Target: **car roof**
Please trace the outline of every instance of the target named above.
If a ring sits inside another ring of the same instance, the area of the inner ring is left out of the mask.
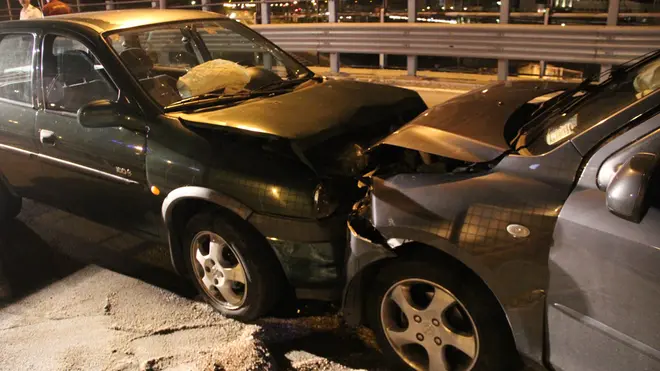
[[[99,33],[102,33],[130,28],[180,21],[190,21],[210,19],[229,19],[221,14],[211,12],[194,10],[166,9],[129,9],[127,10],[118,10],[91,12],[74,13],[65,15],[51,16],[41,19],[0,22],[6,26],[17,26],[20,24],[21,28],[28,27],[32,25],[36,27],[42,27],[46,24],[51,25],[66,23],[73,23],[84,26],[94,30]]]

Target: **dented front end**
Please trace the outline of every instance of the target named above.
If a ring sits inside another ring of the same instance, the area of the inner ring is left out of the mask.
[[[506,148],[506,124],[510,119],[502,116],[487,129],[493,138],[486,140],[479,139],[483,133],[473,135],[478,129],[461,128],[445,120],[443,124],[429,121],[422,115],[371,149],[369,171],[360,182],[369,189],[366,196],[355,204],[348,222],[350,244],[346,269],[347,284],[344,293],[344,314],[348,323],[354,325],[363,322],[363,297],[369,289],[370,278],[383,264],[395,264],[404,251],[422,246],[440,251],[446,256],[463,264],[483,280],[500,303],[508,318],[519,350],[534,358],[542,356],[544,307],[548,278],[548,258],[555,224],[562,206],[568,196],[582,160],[581,154],[569,143],[541,156],[520,155]],[[460,99],[486,101],[483,91]],[[441,145],[433,145],[433,135],[443,135],[447,140]],[[414,140],[417,134],[431,130],[425,142]],[[489,124],[482,115],[473,125],[486,128]],[[442,110],[435,108],[435,116],[439,118]],[[512,233],[519,230],[527,230],[527,234]],[[451,100],[447,106],[453,111]],[[530,99],[531,94],[521,100]]]

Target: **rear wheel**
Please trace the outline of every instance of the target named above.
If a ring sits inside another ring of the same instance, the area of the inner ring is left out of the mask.
[[[225,316],[244,321],[251,321],[269,312],[283,292],[285,280],[279,261],[266,241],[244,224],[245,222],[234,216],[223,213],[202,213],[193,217],[186,226],[185,243],[187,250],[184,254],[189,272],[197,289],[206,301]]]
[[[470,272],[449,264],[424,260],[398,260],[390,263],[379,271],[367,302],[367,310],[371,327],[375,330],[380,347],[391,363],[400,369],[441,371],[448,370],[510,370],[515,358],[508,328],[499,305]]]

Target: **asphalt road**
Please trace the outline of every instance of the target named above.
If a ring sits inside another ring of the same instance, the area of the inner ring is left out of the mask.
[[[200,301],[191,286],[172,271],[165,248],[55,209],[27,200],[18,219],[0,226],[0,294],[0,370],[163,370],[335,370],[384,369],[380,355],[373,348],[373,340],[368,331],[345,328],[334,314],[336,308],[313,302],[298,302],[297,310],[248,325],[223,318]],[[456,95],[461,91],[415,88],[431,107]]]
[[[190,284],[172,271],[166,248],[52,208],[24,199],[24,207],[18,218],[0,226],[0,262],[4,276],[1,284],[12,293],[0,298],[0,370],[38,370],[42,371],[103,370],[121,371],[136,370],[204,371],[209,370],[321,370],[332,371],[385,369],[380,356],[372,345],[373,339],[367,330],[346,328],[335,314],[337,309],[327,304],[300,301],[292,310],[248,324],[226,319],[202,302]]]

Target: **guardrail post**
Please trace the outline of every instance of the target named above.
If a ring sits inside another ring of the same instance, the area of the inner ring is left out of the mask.
[[[329,23],[333,23],[337,22],[337,15],[336,0],[328,0],[328,19]],[[332,73],[339,73],[340,67],[339,57],[339,53],[330,53],[329,58],[330,56],[330,69]]]
[[[10,21],[11,20],[13,20],[13,16],[11,10],[11,5],[10,0],[7,0],[7,9]]]
[[[553,9],[553,3],[554,2],[550,1],[550,6],[546,8],[544,8],[544,20],[543,25],[545,26],[549,25],[550,20],[550,16]],[[539,63],[539,77],[542,78],[545,76],[547,66],[546,61],[542,60]]]
[[[407,58],[407,72],[408,76],[416,76],[417,70],[417,56],[408,55]],[[412,23],[416,22],[416,16],[417,12],[416,5],[416,0],[407,0],[408,10],[408,23]]]
[[[261,24],[269,24],[270,22],[270,4],[264,0],[264,1],[261,2],[260,6]]]
[[[260,5],[261,19],[261,24],[270,24],[270,5],[267,1],[263,0]],[[268,70],[272,70],[272,57],[270,53],[266,51],[262,52],[263,60],[263,67]]]
[[[609,0],[608,12],[607,17],[607,27],[613,26],[617,26],[620,4],[620,0]],[[612,68],[612,65],[601,65],[601,73],[600,80],[601,82],[609,78],[609,74],[606,74],[606,71]]]
[[[383,4],[381,9],[380,12],[380,22],[381,24],[385,23],[385,19],[387,4],[387,0],[383,0]],[[379,65],[382,69],[386,68],[387,62],[387,55],[385,54],[379,54]]]
[[[112,10],[114,9],[114,5],[112,1],[110,0],[105,0],[106,8],[106,10]]]
[[[500,11],[499,24],[508,24],[510,15],[510,0],[501,0]],[[509,59],[498,59],[498,65],[497,69],[498,73],[498,80],[503,81],[507,80],[509,71]]]

